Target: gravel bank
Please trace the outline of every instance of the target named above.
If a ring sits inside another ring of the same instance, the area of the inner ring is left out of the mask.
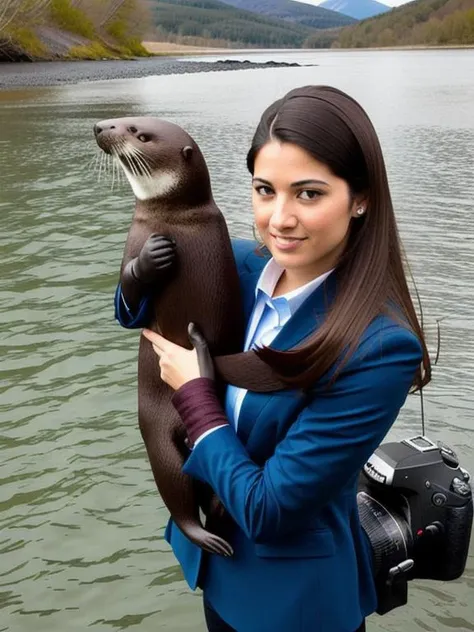
[[[290,65],[273,62],[260,63],[227,61],[206,62],[181,61],[171,57],[138,59],[130,61],[65,61],[22,63],[0,63],[0,91],[17,87],[31,87],[50,86],[79,83],[85,81],[96,81],[126,78],[136,78],[153,75],[163,75],[262,68],[275,67]]]

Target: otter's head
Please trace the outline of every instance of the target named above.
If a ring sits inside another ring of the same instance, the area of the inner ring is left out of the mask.
[[[94,127],[94,131],[97,143],[104,152],[112,156],[122,168],[138,200],[148,200],[156,198],[163,198],[175,194],[179,188],[193,185],[193,177],[189,175],[191,164],[193,168],[191,172],[198,172],[202,185],[209,177],[201,152],[191,137],[180,127],[167,121],[152,117],[129,117],[98,122]]]

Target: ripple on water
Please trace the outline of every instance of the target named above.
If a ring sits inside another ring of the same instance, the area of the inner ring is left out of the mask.
[[[400,229],[422,301],[424,321],[431,351],[436,355],[439,320],[441,335],[439,362],[424,396],[427,435],[450,443],[459,453],[466,468],[474,470],[472,409],[474,404],[473,287],[474,238],[471,228],[473,211],[474,122],[470,108],[474,95],[461,70],[446,70],[454,58],[441,50],[432,54],[317,53],[318,67],[271,72],[254,71],[80,85],[42,91],[25,101],[3,101],[0,105],[1,132],[0,211],[8,228],[2,236],[2,267],[0,315],[3,348],[1,374],[0,555],[0,632],[123,629],[204,630],[199,597],[187,591],[176,562],[163,539],[167,513],[155,489],[136,420],[136,365],[138,333],[121,330],[113,320],[113,297],[133,201],[127,188],[91,171],[97,153],[91,132],[94,121],[121,115],[162,113],[192,131],[208,159],[215,195],[234,236],[251,236],[249,177],[245,170],[245,153],[260,112],[282,90],[316,80],[337,85],[358,97],[373,117],[384,148]],[[465,576],[455,583],[419,582],[410,587],[409,606],[386,617],[371,619],[371,630],[472,631],[474,568],[471,556]],[[399,439],[420,430],[420,397],[411,395],[390,436]],[[466,63],[465,53],[458,52],[458,63]],[[439,89],[441,76],[450,90]]]

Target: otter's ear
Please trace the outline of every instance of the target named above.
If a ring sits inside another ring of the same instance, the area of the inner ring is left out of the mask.
[[[192,147],[190,146],[184,146],[181,152],[185,160],[189,160],[191,158],[193,151]]]

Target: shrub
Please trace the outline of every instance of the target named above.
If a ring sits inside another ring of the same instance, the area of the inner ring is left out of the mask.
[[[92,22],[83,12],[72,5],[70,0],[51,0],[50,8],[51,16],[57,26],[67,31],[80,35],[89,39],[93,39],[96,35],[94,26]]]
[[[110,36],[120,44],[120,50],[125,54],[131,56],[152,56],[143,46],[140,39],[136,37],[129,37],[129,28],[125,20],[118,19],[108,25],[106,30],[109,36]]]
[[[6,32],[11,38],[15,45],[23,51],[27,57],[34,59],[35,58],[41,58],[45,56],[47,52],[45,47],[32,30],[26,27],[13,26],[7,29]]]
[[[111,59],[116,58],[116,55],[99,43],[95,42],[87,45],[72,47],[69,51],[68,56],[70,59],[83,60],[90,60]]]

